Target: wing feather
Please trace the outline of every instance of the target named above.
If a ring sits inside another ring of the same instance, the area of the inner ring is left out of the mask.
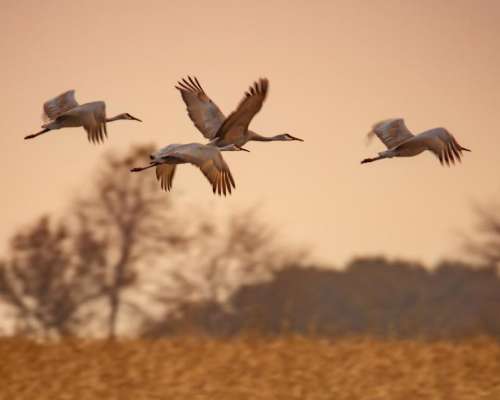
[[[46,120],[55,120],[59,116],[64,113],[76,107],[79,105],[75,98],[75,90],[69,90],[45,102],[43,106],[43,118]]]
[[[409,146],[412,142],[417,145],[422,144],[430,151],[436,155],[442,165],[447,164],[445,165],[455,164],[456,161],[461,162],[461,158],[463,154],[463,150],[469,151],[458,144],[458,143],[451,133],[444,128],[435,128],[423,132],[419,134],[412,140],[407,142]],[[401,146],[405,146],[404,142]]]
[[[188,115],[200,132],[208,139],[214,138],[219,128],[225,119],[224,115],[219,108],[205,93],[197,78],[188,76],[188,78],[178,81],[178,85],[176,87],[180,92],[183,99],[187,107]]]
[[[228,116],[220,127],[215,136],[223,140],[227,143],[235,143],[236,141],[247,133],[249,124],[253,118],[260,110],[267,95],[269,84],[267,79],[261,79],[253,84],[245,94],[245,96],[238,106],[236,110]]]
[[[368,137],[375,135],[381,140],[388,149],[391,149],[414,137],[414,136],[408,129],[405,124],[403,119],[400,118],[396,119],[390,119],[381,121],[373,125],[372,130],[368,133]]]
[[[156,167],[156,176],[160,184],[162,189],[166,191],[170,191],[172,187],[172,184],[176,169],[176,164],[161,164]]]
[[[105,103],[101,101],[95,101],[97,102],[87,103],[79,107],[78,111],[84,128],[86,130],[89,141],[94,144],[99,144],[104,142],[107,137]]]
[[[171,150],[164,156],[167,158],[171,157],[194,165],[198,167],[207,179],[211,185],[213,193],[226,196],[228,192],[231,195],[231,186],[235,189],[235,183],[228,166],[224,160],[219,149],[213,146],[194,144],[180,145],[176,148]],[[227,178],[229,176],[229,182]]]

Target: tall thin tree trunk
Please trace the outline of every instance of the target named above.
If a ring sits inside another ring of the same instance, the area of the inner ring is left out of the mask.
[[[117,331],[117,323],[118,315],[121,303],[121,291],[123,284],[123,279],[126,267],[127,267],[129,259],[131,244],[128,235],[124,236],[121,254],[119,259],[114,268],[113,267],[114,277],[113,282],[110,289],[109,298],[110,311],[108,323],[108,339],[112,340],[116,339]]]
[[[119,289],[115,283],[112,288],[110,294],[109,301],[110,307],[110,311],[108,323],[108,340],[116,340],[116,332],[117,318],[119,309],[120,299]]]

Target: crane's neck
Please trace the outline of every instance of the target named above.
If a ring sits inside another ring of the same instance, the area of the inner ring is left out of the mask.
[[[250,137],[249,140],[266,142],[273,141],[278,141],[283,140],[282,137],[282,135],[268,136],[263,136],[257,133],[253,132],[248,132],[250,133]]]
[[[127,119],[123,113],[110,118],[106,118],[106,122],[112,122],[118,120]]]

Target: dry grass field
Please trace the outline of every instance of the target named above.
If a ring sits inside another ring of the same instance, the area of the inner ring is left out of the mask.
[[[454,342],[437,342],[361,339],[345,339],[334,341],[296,337],[273,339],[251,337],[226,340],[217,340],[198,337],[184,337],[155,341],[128,340],[115,343],[79,340],[48,344],[38,344],[21,339],[0,339],[0,399],[12,400],[87,399],[218,399],[370,399],[485,399],[500,400],[500,344],[490,339],[480,338]]]

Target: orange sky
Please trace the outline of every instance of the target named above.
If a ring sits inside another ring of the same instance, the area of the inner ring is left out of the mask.
[[[434,262],[458,249],[457,233],[468,230],[474,222],[471,206],[475,201],[491,200],[499,196],[500,136],[498,129],[500,98],[500,1],[268,1],[264,2],[202,1],[21,1],[1,0],[0,39],[2,54],[0,86],[2,168],[0,176],[4,192],[0,199],[0,243],[5,243],[14,230],[44,212],[61,212],[75,193],[84,190],[102,154],[111,149],[125,149],[132,144],[152,141],[159,146],[174,142],[203,141],[185,113],[185,107],[173,85],[186,74],[196,74],[207,92],[227,114],[237,105],[249,84],[262,75],[270,79],[270,94],[250,127],[263,134],[288,132],[307,140],[303,143],[249,143],[252,153],[225,154],[238,184],[232,198],[214,200],[207,182],[196,169],[185,167],[179,169],[174,186],[187,202],[213,203],[217,209],[241,209],[260,203],[264,216],[280,229],[284,239],[302,245],[310,245],[318,259],[339,264],[354,255],[380,253]],[[466,153],[463,164],[453,168],[442,168],[434,157],[427,153],[412,159],[394,159],[361,166],[358,161],[384,148],[376,140],[367,148],[364,135],[374,121],[403,116],[414,132],[445,125],[471,153]],[[61,130],[26,143],[22,137],[39,129],[42,102],[70,88],[76,89],[79,102],[106,100],[108,113],[128,112],[146,121],[142,124],[121,121],[109,125],[110,140],[98,148],[88,143],[82,129]]]

